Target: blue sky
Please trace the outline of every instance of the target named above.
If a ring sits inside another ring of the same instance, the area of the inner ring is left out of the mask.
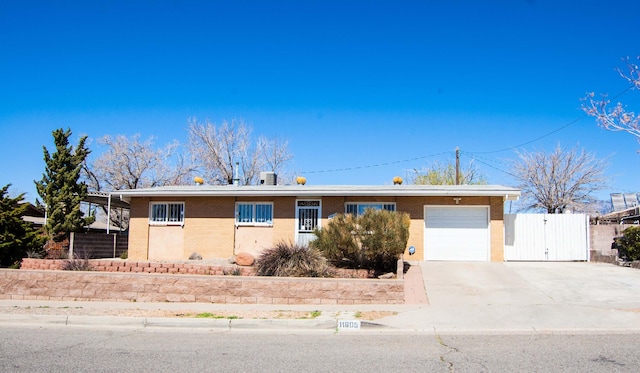
[[[80,135],[89,135],[94,157],[102,151],[94,141],[105,134],[155,136],[157,144],[187,140],[187,118],[194,117],[219,122],[239,117],[252,126],[255,134],[288,139],[294,160],[290,168],[307,177],[309,184],[390,184],[393,177],[440,162],[453,161],[454,148],[461,148],[463,165],[472,159],[491,184],[514,185],[507,163],[517,157],[513,147],[522,151],[551,150],[557,145],[568,148],[578,146],[610,160],[610,188],[599,195],[606,200],[610,192],[634,192],[640,190],[640,145],[632,135],[604,131],[580,111],[580,99],[587,92],[618,94],[628,86],[615,70],[623,57],[640,55],[637,39],[640,4],[636,1],[583,1],[519,0],[503,1],[70,1],[43,2],[4,0],[0,10],[0,184],[12,183],[11,194],[25,192],[30,202],[37,197],[32,181],[40,179],[44,170],[42,146],[53,147],[51,132],[57,128],[72,128],[74,145]],[[640,92],[630,91],[618,99],[640,111]]]

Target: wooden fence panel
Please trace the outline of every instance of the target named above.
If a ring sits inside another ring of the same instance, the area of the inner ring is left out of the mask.
[[[81,258],[116,258],[128,250],[128,235],[119,233],[112,233],[108,234],[98,231],[88,231],[90,232],[75,233],[73,246],[74,256]]]

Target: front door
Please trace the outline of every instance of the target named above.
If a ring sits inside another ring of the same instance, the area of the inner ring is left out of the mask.
[[[296,200],[296,243],[299,245],[308,246],[309,242],[315,238],[313,232],[315,229],[320,227],[321,211],[321,200]]]

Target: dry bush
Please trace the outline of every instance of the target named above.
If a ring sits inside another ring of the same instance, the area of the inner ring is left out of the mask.
[[[257,275],[262,276],[299,277],[334,277],[334,272],[332,267],[328,265],[327,261],[317,250],[288,242],[279,242],[273,247],[266,250],[260,255],[256,261]]]

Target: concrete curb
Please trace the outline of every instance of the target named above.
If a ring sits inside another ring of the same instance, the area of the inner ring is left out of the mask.
[[[105,316],[96,317],[94,316],[89,316],[69,315],[67,318],[66,326],[95,327],[102,327],[133,328],[139,328],[144,327],[144,319],[136,317],[127,317]]]
[[[104,316],[77,316],[55,315],[22,315],[0,314],[0,324],[65,326],[145,329],[154,328],[176,328],[205,329],[213,331],[323,331],[337,332],[337,319],[233,319],[223,318],[219,319],[197,318],[132,317]],[[385,329],[390,330],[394,329],[382,325],[369,322],[362,322],[362,329],[371,330]]]
[[[184,319],[178,318],[148,317],[150,318],[144,318],[144,328],[185,328],[204,329],[220,331],[226,331],[230,330],[230,319],[193,318]]]
[[[288,330],[324,330],[335,331],[337,324],[336,320],[297,319],[233,319],[229,321],[231,330],[251,330],[255,331],[262,330],[266,330],[270,331],[287,329]]]
[[[640,333],[640,327],[583,327],[569,326],[564,328],[552,327],[529,327],[493,328],[485,326],[469,327],[425,326],[412,328],[408,327],[398,327],[366,321],[361,321],[361,328],[357,330],[338,330],[337,325],[339,319],[229,319],[141,317],[54,315],[36,315],[0,314],[0,325],[71,327],[120,328],[128,329],[153,330],[189,329],[213,332],[306,332],[347,334],[352,333],[416,334],[439,335],[492,335],[545,334],[636,334]]]
[[[66,326],[67,324],[68,316],[64,315],[40,315],[2,314],[0,317],[0,324],[15,324],[38,325],[45,325]]]

